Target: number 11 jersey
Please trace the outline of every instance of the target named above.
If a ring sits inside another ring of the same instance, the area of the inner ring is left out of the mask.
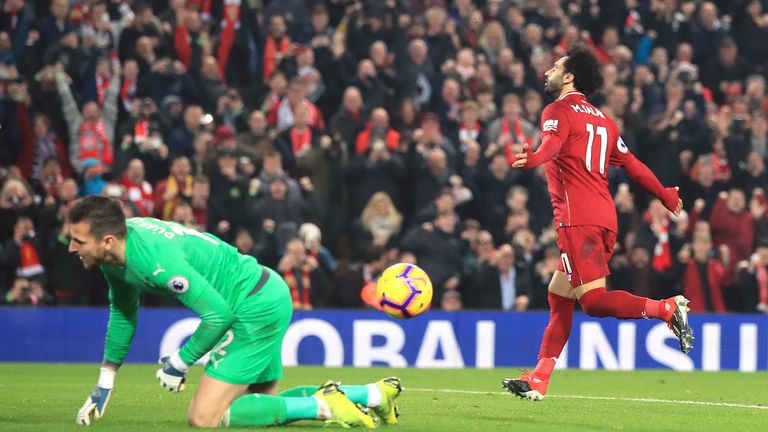
[[[547,134],[556,135],[562,144],[559,153],[545,164],[548,188],[553,206],[555,228],[566,226],[593,225],[602,226],[616,233],[617,227],[615,206],[608,188],[608,166],[623,166],[630,152],[620,137],[618,129],[614,121],[588,102],[585,96],[578,92],[569,92],[545,107],[541,120],[542,139]]]

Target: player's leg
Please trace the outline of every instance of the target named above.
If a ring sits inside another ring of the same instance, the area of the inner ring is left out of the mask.
[[[585,313],[594,317],[613,317],[621,319],[657,318],[667,322],[675,310],[669,300],[654,300],[634,295],[626,291],[618,290],[606,291],[606,278],[603,277],[580,286],[574,290]]]
[[[626,291],[616,290],[606,291],[606,277],[609,273],[608,265],[615,242],[615,233],[600,227],[585,226],[571,228],[567,241],[580,245],[576,250],[572,276],[572,280],[578,280],[581,284],[574,288],[574,292],[586,314],[595,317],[612,317],[623,319],[655,318],[667,322],[680,341],[681,350],[687,353],[692,347],[692,336],[687,317],[688,301],[681,295],[662,300],[655,300],[634,295]]]
[[[680,350],[687,354],[693,347],[692,342],[694,338],[688,320],[689,302],[684,296],[680,295],[661,300],[657,300],[636,296],[626,291],[616,290],[607,291],[605,287],[605,277],[579,287],[577,295],[584,311],[589,315],[595,317],[614,317],[620,319],[654,318],[666,322],[679,341]]]
[[[188,412],[188,421],[191,427],[206,428],[217,427],[225,413],[233,402],[238,398],[247,393],[248,385],[238,385],[225,382],[204,374],[201,379],[200,384],[190,404]]]
[[[397,424],[397,418],[399,415],[399,411],[395,403],[396,399],[402,390],[400,379],[396,377],[387,377],[376,382],[363,385],[341,385],[340,388],[348,398],[354,403],[372,409],[381,420],[383,424]],[[319,388],[315,386],[298,386],[283,391],[278,394],[282,396],[298,397],[311,395],[318,391]]]
[[[350,426],[354,425],[374,427],[373,419],[363,413],[340,392],[336,383],[328,382],[311,396],[290,397],[268,394],[277,392],[277,381],[282,378],[281,345],[291,319],[292,307],[289,291],[281,277],[269,269],[269,279],[259,291],[241,304],[236,313],[237,319],[232,328],[233,336],[214,349],[205,374],[222,381],[236,383],[252,383],[244,388],[264,393],[245,394],[234,399],[222,417],[221,424],[225,426],[262,426],[279,425],[298,420],[309,419],[331,420]]]
[[[541,342],[537,365],[532,373],[525,373],[520,378],[503,380],[503,385],[516,395],[534,400],[540,400],[544,398],[553,369],[569,337],[572,325],[573,313],[576,297],[568,280],[565,273],[561,270],[560,266],[568,267],[564,259],[558,266],[549,285],[548,292],[548,300],[550,308],[550,319]]]
[[[308,396],[290,397],[257,393],[245,394],[234,399],[228,408],[223,413],[220,420],[215,425],[230,427],[277,426],[300,420],[321,420],[334,421],[347,426],[361,426],[371,428],[375,426],[374,421],[364,413],[339,390],[336,383],[328,381],[313,394]],[[210,423],[203,423],[203,427],[212,427]],[[194,426],[201,426],[200,422],[195,424],[190,421]]]
[[[278,395],[278,380],[273,380],[268,382],[252,384],[248,387],[248,393],[256,393],[272,395]],[[311,392],[310,394],[302,395],[304,396],[311,396]]]
[[[550,311],[550,317],[548,325],[545,330],[539,354],[539,358],[558,358],[571,332],[574,307],[576,299],[575,293],[573,292],[564,271],[556,270],[549,285],[548,294],[548,300]]]

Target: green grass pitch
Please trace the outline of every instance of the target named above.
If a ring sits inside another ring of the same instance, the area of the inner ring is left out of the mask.
[[[353,384],[370,382],[386,376],[401,376],[405,389],[398,400],[402,412],[399,425],[381,428],[392,431],[542,431],[728,431],[768,431],[768,378],[765,373],[644,371],[622,372],[566,370],[556,371],[547,399],[541,402],[521,400],[501,392],[500,378],[519,374],[516,369],[476,370],[429,370],[374,368],[361,369],[343,368],[298,367],[286,369],[281,388],[305,384],[318,385],[330,378]],[[0,431],[51,431],[84,430],[74,424],[75,415],[95,383],[98,373],[97,365],[69,364],[0,364]],[[189,429],[186,423],[186,410],[203,368],[195,367],[189,375],[187,391],[172,395],[159,386],[154,377],[155,365],[125,365],[118,375],[115,389],[104,419],[91,426],[92,430],[115,431],[145,431]],[[321,422],[303,421],[285,427],[290,431],[317,431],[325,425]]]

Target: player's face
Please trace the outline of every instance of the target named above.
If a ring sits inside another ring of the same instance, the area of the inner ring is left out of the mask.
[[[70,225],[70,235],[69,252],[73,252],[77,253],[85,268],[89,269],[99,265],[106,261],[106,251],[104,246],[105,240],[97,240],[90,232],[90,222],[81,222],[79,223]]]
[[[545,76],[544,89],[547,93],[556,97],[559,96],[563,86],[564,64],[566,57],[563,57],[556,61],[552,68],[545,72]]]

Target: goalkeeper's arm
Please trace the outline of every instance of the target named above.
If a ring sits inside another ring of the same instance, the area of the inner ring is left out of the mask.
[[[139,299],[139,289],[128,285],[116,278],[111,278],[109,274],[104,272],[110,287],[110,315],[105,346],[104,357],[97,384],[91,394],[77,413],[76,422],[81,425],[89,425],[94,421],[100,419],[104,414],[111,395],[117,370],[126,356],[134,334],[137,322]]]
[[[181,349],[160,359],[161,368],[156,372],[156,377],[164,388],[176,392],[183,391],[184,387],[185,375],[189,367],[214,347],[231,327],[235,319],[234,311],[223,297],[204,277],[185,261],[183,257],[178,257],[163,265],[172,277],[159,274],[152,279],[153,285],[159,289],[170,291],[179,301],[192,310],[201,318],[201,322],[197,329]]]
[[[98,420],[104,415],[114,384],[114,380],[117,370],[112,367],[106,365],[101,367],[101,371],[97,385],[78,412],[76,420],[77,424],[89,426],[94,421]]]

